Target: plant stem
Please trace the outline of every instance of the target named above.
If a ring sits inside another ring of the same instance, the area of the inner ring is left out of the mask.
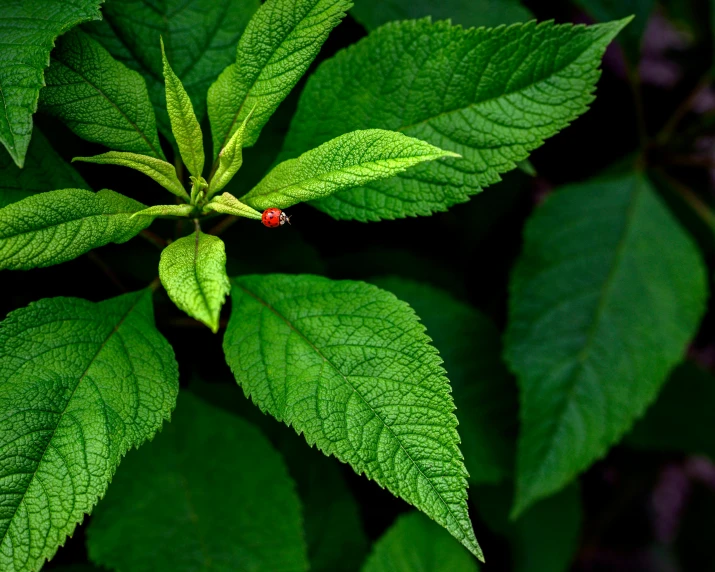
[[[711,74],[709,69],[699,80],[692,91],[680,104],[665,124],[655,139],[656,143],[662,145],[670,139],[680,123],[690,110],[702,91],[708,87],[711,81]]]
[[[626,59],[626,72],[629,79],[628,83],[632,93],[636,116],[637,130],[641,149],[646,148],[648,141],[648,136],[640,80],[637,69],[633,68],[630,63]]]
[[[151,288],[152,292],[156,292],[156,291],[161,285],[160,277],[156,276],[149,285],[148,287]]]
[[[715,169],[715,158],[706,156],[690,156],[674,155],[664,159],[668,164],[685,166],[698,167],[709,169]]]
[[[209,234],[218,236],[226,230],[239,219],[233,215],[229,215],[224,218],[217,224],[208,231],[208,235]]]
[[[119,279],[116,274],[110,266],[104,262],[98,254],[94,251],[90,251],[87,255],[90,260],[100,269],[121,292],[127,292],[128,290]]]
[[[167,241],[158,235],[150,231],[145,229],[140,232],[141,236],[161,250],[167,246]]]
[[[692,209],[699,218],[715,232],[715,214],[709,206],[689,188],[671,176],[662,169],[657,169],[657,172],[681,197]]]

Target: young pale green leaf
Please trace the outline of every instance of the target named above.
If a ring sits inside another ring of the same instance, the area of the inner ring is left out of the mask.
[[[167,110],[172,131],[182,158],[190,173],[196,177],[201,177],[204,165],[203,136],[190,99],[181,81],[173,71],[166,56],[162,39],[161,43],[164,78],[165,82]]]
[[[143,217],[132,219],[131,215],[144,208],[142,204],[106,188],[96,193],[80,189],[64,189],[34,195],[0,209],[0,269],[26,269],[49,266],[73,259],[93,249],[111,243],[124,243],[151,224],[152,218]]]
[[[254,15],[240,39],[237,50],[235,63],[227,67],[208,91],[208,113],[211,122],[214,154],[215,158],[254,107],[255,115],[246,133],[244,147],[253,146],[270,117],[312,63],[331,30],[339,23],[352,4],[349,0],[267,0]]]
[[[214,198],[204,209],[220,213],[249,218],[260,221],[262,217],[261,213],[246,205],[228,193],[223,194]]]
[[[465,549],[442,529],[419,512],[413,512],[399,516],[396,521],[376,543],[373,551],[362,568],[362,572],[413,572],[418,570],[433,572],[478,572],[479,566]]]
[[[3,460],[0,493],[3,499],[3,509],[0,515],[0,569],[7,572],[37,570],[50,558],[104,493],[120,461],[129,449],[151,439],[174,407],[178,389],[178,369],[172,349],[154,325],[151,290],[145,290],[98,303],[72,298],[43,299],[11,313],[0,325],[0,454]]]
[[[577,4],[598,22],[605,22],[630,16],[634,16],[633,21],[624,31],[619,38],[619,43],[621,43],[632,66],[637,66],[640,56],[642,38],[651,15],[656,5],[656,0],[573,0]]]
[[[449,384],[440,365],[441,361],[411,308],[387,292],[362,282],[336,281],[309,275],[255,275],[232,279],[232,312],[224,340],[225,355],[239,384],[259,407],[302,433],[310,444],[346,463],[436,520],[480,559],[481,551],[474,536],[466,505],[466,472],[458,446],[459,440]]]
[[[139,216],[149,216],[153,217],[162,216],[183,217],[187,217],[191,215],[195,207],[189,204],[183,204],[179,205],[158,205],[146,208],[133,214],[132,218]]]
[[[239,128],[234,133],[226,145],[220,152],[218,158],[218,168],[215,174],[211,179],[209,186],[208,195],[210,197],[225,187],[242,166],[243,160],[243,155],[242,150],[247,126],[255,110],[255,106],[246,117]]]
[[[419,163],[447,157],[454,158],[460,156],[452,152],[443,150],[422,141],[394,132],[376,129],[348,133],[321,145],[295,159],[288,160],[278,165],[257,185],[242,198],[245,203],[261,210],[273,207],[284,209],[301,202],[319,200],[330,196],[336,192],[394,176]]]
[[[144,82],[140,75],[118,62],[99,44],[81,31],[76,30],[62,38],[53,52],[46,80],[47,84],[41,92],[39,109],[60,119],[79,136],[89,141],[102,144],[113,149],[144,154],[164,159],[158,138],[155,118]]]
[[[132,153],[111,151],[100,155],[89,157],[74,157],[71,162],[79,161],[100,164],[110,164],[124,166],[140,171],[153,179],[167,190],[179,197],[189,200],[189,196],[177,176],[176,171],[174,166],[164,160],[153,157]]]
[[[0,58],[0,82],[4,113],[0,113],[0,139],[17,165],[22,168],[32,135],[32,116],[37,108],[38,95],[44,83],[44,69],[49,65],[49,56],[56,38],[81,22],[100,19],[99,6],[103,0],[79,0],[71,2],[64,0],[4,0],[0,9],[0,36],[3,42],[2,58]]]
[[[0,152],[0,208],[41,192],[62,188],[90,188],[77,172],[57,154],[39,129],[35,127],[23,168],[17,167],[9,155]]]
[[[682,359],[687,343],[693,338],[705,308],[707,288],[704,266],[697,249],[641,174],[629,174],[570,186],[555,193],[534,215],[525,228],[524,250],[510,281],[510,314],[505,347],[506,360],[517,375],[521,394],[521,429],[517,460],[517,492],[514,511],[517,515],[536,500],[560,490],[619,440],[656,396],[671,369]]]
[[[318,201],[315,205],[335,218],[365,221],[431,214],[463,201],[500,180],[500,174],[511,170],[532,151],[587,110],[599,73],[599,61],[611,39],[626,25],[627,20],[591,27],[534,22],[490,29],[467,29],[425,19],[388,24],[321,65],[306,85],[285,143],[283,158],[294,157],[345,132],[358,129],[379,128],[397,131],[462,155],[462,159],[420,165],[396,177],[344,191]]]
[[[391,0],[387,2],[383,0],[359,0],[350,11],[351,15],[369,31],[373,30],[390,21],[415,19],[431,16],[435,21],[449,19],[454,24],[467,28],[485,26],[489,27],[531,20],[533,17],[529,10],[522,6],[519,0],[441,0],[437,3],[433,0]]]
[[[178,308],[208,326],[215,334],[218,330],[220,310],[230,289],[230,284],[226,272],[226,260],[224,241],[215,236],[204,234],[197,228],[194,234],[182,238],[172,243],[162,251],[159,267],[160,279],[168,295]]]
[[[715,401],[715,378],[708,372],[691,362],[686,362],[674,370],[655,403],[648,409],[644,417],[636,423],[632,431],[626,439],[626,444],[640,449],[653,450],[681,451],[690,454],[705,454],[715,461],[715,434],[707,429],[712,423],[712,405]]]
[[[166,108],[165,91],[161,51],[158,38],[163,37],[167,55],[188,93],[199,121],[205,117],[207,89],[224,69],[235,60],[237,43],[250,18],[260,5],[260,0],[162,0],[158,2],[138,2],[134,0],[112,0],[103,6],[103,21],[88,25],[84,28],[117,59],[144,77],[156,115],[159,128],[166,137],[172,138],[170,123]]]
[[[566,572],[571,569],[572,562],[578,550],[583,517],[582,513],[580,489],[576,481],[558,493],[534,504],[516,521],[510,520],[509,515],[513,500],[514,489],[512,483],[498,486],[486,486],[475,488],[470,496],[475,502],[479,515],[493,531],[503,536],[509,541],[513,572]]]
[[[188,393],[182,393],[171,422],[151,443],[129,454],[118,471],[106,496],[96,509],[88,533],[88,547],[91,560],[110,569],[138,572],[192,572],[199,570],[303,572],[308,568],[301,524],[300,504],[292,481],[280,456],[256,428],[242,419],[205,403]]]
[[[470,306],[455,299],[443,290],[424,284],[396,277],[372,279],[374,284],[391,292],[411,305],[427,329],[427,334],[439,350],[451,383],[462,442],[461,448],[471,484],[500,482],[512,474],[517,432],[517,398],[516,385],[501,359],[501,334],[488,318]]]

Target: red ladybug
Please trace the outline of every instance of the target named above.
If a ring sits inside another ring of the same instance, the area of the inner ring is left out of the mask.
[[[264,211],[262,215],[262,222],[266,227],[273,228],[283,225],[286,223],[290,224],[290,217],[286,213],[281,210],[277,208],[269,208]]]

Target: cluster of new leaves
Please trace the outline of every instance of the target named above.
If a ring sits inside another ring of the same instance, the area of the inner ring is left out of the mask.
[[[49,26],[36,36],[35,81],[29,90],[0,65],[0,82],[18,111],[0,118],[0,137],[15,161],[53,172],[45,178],[21,174],[13,164],[0,164],[21,183],[0,197],[0,269],[26,269],[64,262],[110,242],[124,243],[161,217],[192,219],[193,231],[164,247],[158,269],[160,281],[177,307],[217,332],[221,308],[229,294],[233,303],[224,341],[226,359],[245,394],[261,409],[294,428],[321,451],[343,461],[423,512],[481,559],[467,509],[467,483],[497,483],[511,475],[516,403],[498,356],[495,327],[476,312],[442,293],[390,279],[375,285],[303,275],[227,276],[225,243],[200,229],[203,220],[218,213],[260,221],[262,210],[310,202],[333,217],[366,221],[428,214],[468,200],[584,112],[591,101],[602,53],[626,21],[587,27],[549,23],[473,29],[425,19],[388,24],[322,64],[306,86],[284,147],[284,159],[240,199],[223,190],[243,165],[243,149],[255,143],[268,120],[316,57],[324,40],[352,5],[346,0],[191,1],[182,6],[107,2],[103,21],[62,35],[54,49],[41,93],[42,75],[53,40],[74,24],[97,16],[95,2],[84,0],[71,9],[57,1]],[[49,559],[105,491],[124,453],[152,437],[176,404],[177,368],[171,349],[153,324],[151,289],[95,304],[76,299],[46,299],[12,313],[0,326],[0,450],[5,462],[0,480],[0,561],[6,570],[33,570]],[[207,563],[226,569],[307,569],[298,502],[282,463],[252,426],[186,397],[169,428],[151,444],[129,455],[89,532],[90,557],[117,570],[195,569]],[[585,342],[565,349],[554,369],[542,358],[535,366],[520,345],[528,335],[547,345],[557,334],[543,336],[530,298],[553,290],[531,284],[542,278],[541,256],[554,256],[553,267],[571,263],[567,251],[542,254],[539,243],[528,247],[516,276],[507,354],[522,387],[523,431],[517,466],[518,510],[563,486],[614,442],[651,400],[695,327],[705,293],[679,300],[676,276],[667,309],[685,316],[677,325],[659,321],[648,296],[623,319],[626,333],[639,315],[653,316],[653,344],[668,345],[661,363],[624,364],[624,376],[645,369],[653,377],[639,399],[632,399],[593,372],[611,308],[619,309],[619,269],[630,264],[629,250],[660,247],[630,243],[629,225],[671,225],[661,242],[692,280],[701,271],[691,246],[643,181],[635,177],[611,184],[630,188],[622,233],[594,249],[600,290],[571,291],[570,295],[594,298],[591,309],[577,320]],[[177,203],[147,206],[108,189],[93,193],[36,132],[29,149],[31,118],[39,92],[39,108],[88,141],[105,145],[111,151],[75,160],[130,167],[150,177],[176,197]],[[427,518],[410,514],[383,538],[365,569],[413,569],[426,559],[440,558],[446,567],[477,565]],[[553,435],[574,430],[581,388],[602,382],[604,402],[617,420],[573,456],[558,448]],[[387,290],[406,298],[432,326],[452,375],[453,388],[414,310]],[[15,19],[37,17],[40,2],[15,2],[0,19],[9,28]],[[570,402],[542,404],[537,383],[568,385]],[[466,366],[473,342],[485,337],[497,347],[482,346],[484,359]],[[463,444],[460,452],[456,407],[480,412],[462,421]],[[461,329],[444,326],[445,314],[429,315],[437,300]],[[207,111],[213,151],[206,152],[201,125]],[[423,553],[405,554],[404,549],[436,534]],[[240,470],[235,451],[244,465],[260,457],[261,473]],[[652,264],[644,265],[642,283],[661,278]],[[176,160],[168,163],[158,133],[167,137]],[[616,211],[625,193],[600,196]],[[472,377],[488,376],[494,383],[476,388]],[[12,56],[8,69],[26,57],[22,49]],[[552,216],[572,217],[567,206]]]

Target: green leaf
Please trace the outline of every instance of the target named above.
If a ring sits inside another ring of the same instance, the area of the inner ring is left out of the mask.
[[[151,224],[152,220],[144,217],[131,220],[131,215],[144,208],[142,204],[106,188],[96,193],[80,189],[64,189],[34,195],[0,209],[0,269],[26,269],[49,266],[73,259],[93,249],[112,242],[120,244],[127,241]]]
[[[242,419],[205,403],[188,393],[182,394],[172,421],[153,442],[128,455],[113,481],[111,489],[94,514],[88,532],[88,547],[91,560],[107,568],[137,572],[190,572],[209,569],[231,571],[239,570],[300,572],[307,570],[306,550],[302,532],[299,500],[281,457],[257,429]]]
[[[626,437],[626,443],[639,449],[654,450],[680,451],[690,454],[705,454],[715,461],[715,436],[712,431],[704,429],[712,425],[712,405],[715,401],[715,377],[692,362],[686,362],[674,370],[655,403],[647,411],[644,417],[636,423],[632,432]]]
[[[505,357],[518,378],[521,395],[521,429],[517,461],[517,492],[514,513],[518,514],[536,500],[558,491],[601,456],[626,433],[656,396],[671,369],[681,360],[705,310],[707,287],[703,263],[694,244],[663,204],[642,174],[628,174],[569,186],[555,193],[534,215],[525,228],[523,253],[511,277],[509,326],[506,334]]]
[[[362,568],[362,572],[413,572],[417,570],[428,572],[476,572],[480,569],[469,553],[444,531],[418,511],[400,515],[390,528],[376,543],[373,551]]]
[[[367,552],[368,544],[361,522],[358,504],[349,489],[341,473],[338,461],[327,458],[318,451],[296,442],[302,439],[291,431],[293,439],[280,448],[289,466],[290,473],[297,482],[299,494],[303,502],[303,515],[305,533],[308,549],[311,572],[328,572],[358,570]]]
[[[466,501],[466,473],[459,450],[453,404],[441,361],[412,310],[389,293],[362,282],[334,281],[310,275],[269,275],[232,278],[232,312],[224,339],[224,349],[228,363],[245,393],[263,410],[303,433],[308,443],[350,465],[437,521],[479,558],[481,554],[469,520]]]
[[[178,370],[172,349],[154,326],[151,290],[144,290],[97,303],[74,298],[43,299],[11,313],[0,325],[0,454],[3,459],[0,491],[4,504],[0,516],[0,568],[4,571],[38,570],[46,558],[50,558],[104,493],[119,463],[128,450],[152,438],[174,407],[178,389]]]
[[[509,513],[513,498],[513,488],[509,482],[509,486],[485,486],[474,489],[471,498],[476,502],[479,514],[492,530],[506,537],[509,543],[514,572],[567,572],[570,568],[579,546],[582,519],[581,497],[578,483],[573,483],[555,495],[542,500],[533,505],[516,521],[509,520]]]
[[[39,129],[35,128],[25,160],[25,164],[22,169],[16,166],[11,157],[0,152],[0,208],[38,193],[59,188],[90,188],[77,172],[56,153]]]
[[[311,571],[328,572],[358,570],[367,552],[367,540],[361,524],[358,506],[341,473],[339,461],[324,456],[320,451],[306,446],[302,438],[284,424],[269,416],[265,415],[246,398],[233,381],[230,385],[194,380],[189,385],[190,390],[212,404],[236,414],[258,427],[281,453],[296,484],[303,506],[303,521]]]
[[[209,327],[215,334],[218,330],[220,310],[230,289],[230,284],[225,270],[226,262],[225,247],[223,241],[215,236],[204,234],[197,228],[194,234],[182,238],[172,243],[162,251],[159,267],[160,279],[170,298],[180,309]]]
[[[454,153],[440,149],[422,141],[394,132],[376,129],[347,133],[293,159],[288,160],[276,166],[265,178],[242,198],[245,203],[261,210],[273,207],[283,209],[301,202],[319,200],[330,196],[336,192],[390,177],[422,162],[443,158],[460,157]]]
[[[251,16],[260,6],[260,0],[169,0],[138,2],[134,0],[112,0],[103,7],[104,21],[85,26],[86,30],[117,59],[144,76],[160,129],[164,135],[171,138],[171,129],[166,107],[162,60],[159,38],[163,37],[167,55],[188,93],[199,121],[205,117],[207,90],[225,67],[235,61],[236,45]]]
[[[158,205],[146,208],[133,214],[131,218],[134,218],[138,216],[149,216],[153,217],[160,216],[187,217],[191,215],[195,207],[189,204],[183,204],[179,205]]]
[[[205,209],[220,213],[249,218],[256,220],[262,220],[262,214],[241,202],[237,199],[228,193],[225,193],[215,198],[205,206]]]
[[[173,134],[175,138],[182,158],[190,173],[196,177],[201,177],[204,165],[203,136],[190,99],[181,81],[173,71],[167,59],[162,40],[161,44],[163,65],[163,73],[165,81],[167,110]]]
[[[349,0],[267,0],[253,16],[238,44],[235,63],[227,67],[208,91],[208,113],[211,121],[214,159],[251,111],[255,108],[255,114],[246,134],[244,147],[252,146],[258,138],[263,127],[276,109],[306,71],[316,56],[331,30],[339,23],[352,4]]]
[[[487,317],[470,306],[455,299],[443,290],[424,284],[396,277],[372,279],[374,284],[391,292],[411,305],[427,329],[427,334],[439,350],[452,386],[465,464],[471,484],[499,482],[512,474],[517,430],[517,411],[516,386],[501,359],[501,334]]]
[[[3,40],[3,54],[0,60],[0,82],[3,113],[0,113],[0,139],[17,165],[22,168],[32,133],[32,116],[37,108],[38,95],[44,83],[44,69],[49,65],[49,56],[56,38],[81,22],[100,19],[99,6],[103,0],[78,0],[71,2],[64,0],[4,0],[0,14],[0,35]]]
[[[102,144],[113,149],[143,154],[164,159],[158,138],[155,119],[144,82],[141,76],[113,59],[109,53],[90,37],[78,30],[62,38],[53,52],[51,64],[47,74],[47,84],[41,93],[39,109],[60,119],[79,136],[89,141]]]
[[[339,193],[318,201],[316,206],[337,219],[377,220],[429,214],[468,200],[469,196],[500,180],[500,174],[512,169],[547,138],[554,135],[587,110],[599,74],[598,67],[605,48],[628,21],[621,21],[592,27],[532,23],[489,29],[467,29],[425,19],[389,24],[322,64],[308,82],[284,145],[283,158],[294,157],[342,133],[358,129],[379,128],[397,131],[462,155],[462,159],[420,165],[399,176]]]
[[[636,66],[640,58],[641,44],[649,19],[656,5],[656,0],[573,0],[577,4],[598,22],[605,22],[630,16],[634,16],[633,21],[624,31],[618,41],[622,44],[631,65]]]
[[[361,0],[350,11],[351,15],[367,29],[371,31],[390,21],[415,19],[431,16],[435,21],[450,19],[453,24],[465,26],[465,28],[485,26],[490,27],[527,21],[533,18],[531,12],[520,4],[519,0]]]
[[[103,154],[91,157],[76,157],[72,159],[72,162],[78,161],[99,164],[110,164],[128,167],[139,171],[150,177],[166,189],[177,196],[189,200],[189,196],[177,176],[175,167],[166,161],[153,157],[132,153],[111,151]]]
[[[254,107],[231,137],[227,144],[220,152],[218,158],[218,168],[209,185],[208,196],[212,196],[227,185],[238,171],[243,163],[243,154],[242,152],[246,129],[255,109],[255,105]]]

